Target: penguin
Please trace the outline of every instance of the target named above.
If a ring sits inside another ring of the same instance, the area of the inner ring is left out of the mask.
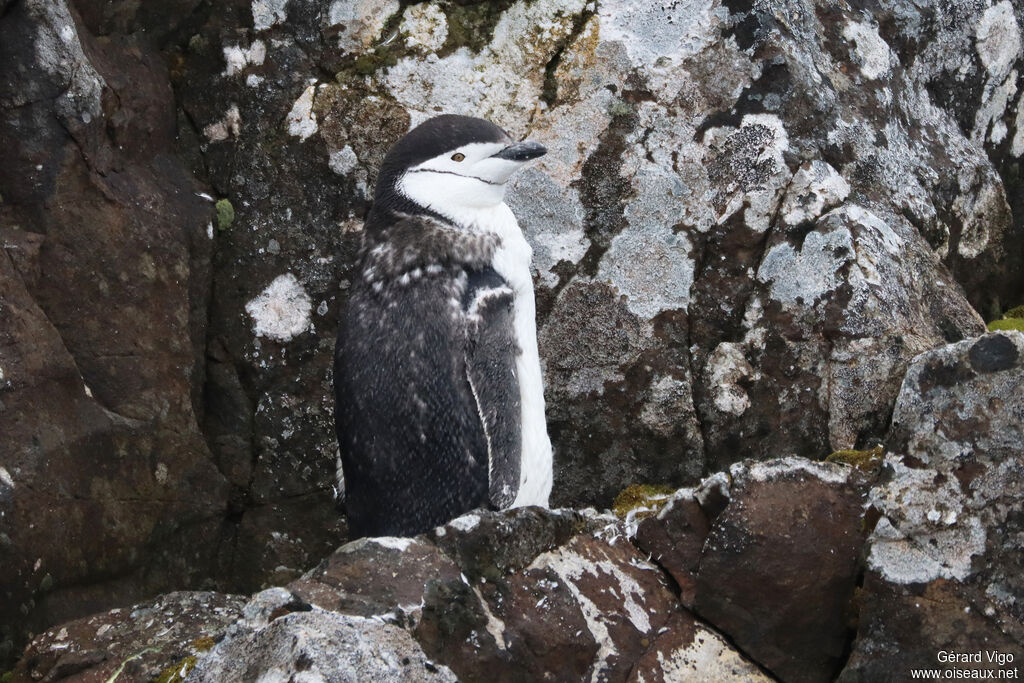
[[[507,182],[517,170],[548,151],[533,141],[516,142],[499,126],[479,118],[443,114],[419,124],[390,148],[381,165],[347,304],[341,315],[334,362],[335,416],[340,455],[338,483],[352,536],[413,536],[479,507],[498,509],[530,505],[547,506],[552,485],[552,449],[546,425],[542,377],[537,343],[531,249],[504,198]]]

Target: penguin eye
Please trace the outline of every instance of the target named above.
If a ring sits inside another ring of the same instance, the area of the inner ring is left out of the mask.
[[[453,155],[452,155],[451,159],[457,162],[461,162],[465,159],[465,155],[461,153],[457,153]]]

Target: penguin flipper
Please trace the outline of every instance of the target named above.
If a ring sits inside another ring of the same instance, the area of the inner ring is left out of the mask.
[[[521,352],[516,342],[514,323],[514,294],[505,281],[491,267],[471,273],[463,302],[467,325],[466,372],[486,438],[488,454],[488,497],[491,504],[498,509],[508,508],[516,498],[520,484],[521,424],[520,389],[516,372],[516,356]]]

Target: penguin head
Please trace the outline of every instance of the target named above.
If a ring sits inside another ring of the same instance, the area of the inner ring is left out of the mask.
[[[472,211],[494,207],[503,202],[507,180],[529,161],[545,154],[547,150],[535,141],[514,142],[506,132],[494,124],[482,119],[452,115],[443,115],[425,121],[403,137],[390,149],[382,164],[375,195],[375,203],[394,204],[409,204],[455,219]]]

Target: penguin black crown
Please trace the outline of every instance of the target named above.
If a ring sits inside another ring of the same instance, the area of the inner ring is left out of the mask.
[[[537,345],[530,248],[504,198],[506,183],[518,169],[547,151],[535,142],[514,142],[500,127],[481,119],[444,114],[420,124],[390,148],[379,173],[373,205],[365,223],[359,266],[340,325],[335,357],[336,428],[340,450],[339,479],[353,536],[414,535],[478,507],[504,508],[525,505],[547,505],[552,483],[552,451],[545,420],[543,389]]]

